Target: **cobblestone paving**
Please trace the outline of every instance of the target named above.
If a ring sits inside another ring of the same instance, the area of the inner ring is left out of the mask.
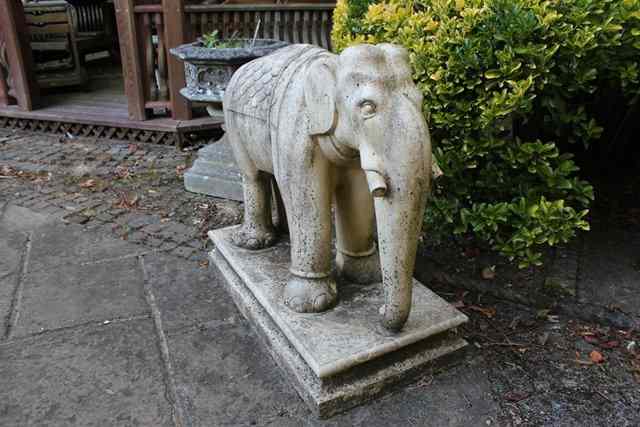
[[[208,229],[238,223],[241,217],[241,204],[231,201],[207,197],[186,192],[182,184],[182,173],[190,162],[193,151],[177,151],[174,147],[121,143],[85,138],[70,139],[18,131],[0,130],[0,198],[30,209],[60,217],[65,221],[82,225],[89,230],[100,230],[132,243],[163,250],[182,258],[204,262],[208,241],[205,234]]]

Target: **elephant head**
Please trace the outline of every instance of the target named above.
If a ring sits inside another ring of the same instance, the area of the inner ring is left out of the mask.
[[[329,138],[338,149],[358,151],[361,167],[365,172],[370,191],[374,199],[385,303],[381,310],[383,324],[388,330],[399,331],[407,320],[411,307],[413,275],[417,246],[431,174],[431,150],[429,133],[422,112],[422,95],[412,80],[408,52],[403,48],[389,44],[361,45],[348,48],[339,55],[318,60],[309,67],[305,87],[305,96],[308,113],[309,134]]]

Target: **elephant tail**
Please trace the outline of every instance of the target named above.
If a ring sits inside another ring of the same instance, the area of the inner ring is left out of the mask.
[[[274,177],[272,176],[271,180],[273,200],[273,204],[276,209],[276,222],[275,224],[277,229],[282,232],[288,232],[288,225],[286,212],[284,202],[278,185]]]

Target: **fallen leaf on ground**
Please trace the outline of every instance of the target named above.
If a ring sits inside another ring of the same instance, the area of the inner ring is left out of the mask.
[[[515,391],[509,391],[511,392],[507,392],[504,396],[505,400],[513,402],[517,402],[523,400],[528,397],[526,393]]]
[[[491,267],[484,267],[481,273],[481,277],[485,280],[493,280],[496,276],[495,270],[495,266],[491,266]]]
[[[591,361],[587,361],[581,360],[581,356],[579,352],[577,350],[575,353],[576,358],[575,356],[574,362],[581,365],[593,365],[593,362]]]
[[[480,249],[478,248],[473,247],[469,247],[464,250],[464,256],[470,258],[474,258],[480,255]]]
[[[187,166],[183,164],[184,165],[177,165],[176,168],[176,173],[178,176],[182,176],[184,173],[187,167]]]
[[[14,177],[17,175],[17,171],[13,168],[7,165],[3,165],[0,169],[0,174],[3,178],[7,178]]]
[[[609,340],[611,341],[607,341],[600,344],[601,347],[605,349],[609,349],[616,348],[620,346],[620,342],[616,340]]]
[[[85,181],[80,183],[79,186],[82,188],[91,188],[95,186],[96,182],[94,179],[89,179]]]
[[[128,169],[129,168],[127,168],[123,166],[117,166],[115,170],[114,171],[114,175],[119,178],[123,179],[128,177],[130,173]]]
[[[135,208],[139,200],[139,196],[135,192],[129,191],[123,192],[118,192],[118,200],[116,203],[116,208],[126,209],[130,209]]]
[[[492,307],[482,307],[474,305],[471,305],[466,307],[472,310],[479,312],[487,317],[491,318],[495,316],[496,314],[496,309]]]
[[[604,362],[605,358],[604,357],[601,353],[596,350],[593,350],[589,355],[590,360],[594,363],[600,363]]]

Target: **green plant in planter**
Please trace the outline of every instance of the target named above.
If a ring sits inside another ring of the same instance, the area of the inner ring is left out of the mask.
[[[203,45],[207,48],[239,48],[245,46],[245,41],[236,39],[236,32],[230,38],[223,40],[220,37],[218,30],[215,30],[210,33],[202,35],[202,41]]]
[[[558,144],[577,142],[587,145],[598,140],[603,130],[589,112],[605,91],[617,91],[636,101],[640,92],[640,0],[421,0],[353,1],[339,0],[334,16],[333,45],[338,52],[351,44],[393,42],[409,48],[414,78],[424,95],[424,110],[433,136],[434,154],[444,175],[436,181],[425,221],[427,230],[435,236],[451,233],[472,234],[523,267],[541,263],[541,247],[566,242],[580,230],[589,230],[585,219],[593,196],[593,186],[577,177],[577,168],[570,153],[561,153]]]

